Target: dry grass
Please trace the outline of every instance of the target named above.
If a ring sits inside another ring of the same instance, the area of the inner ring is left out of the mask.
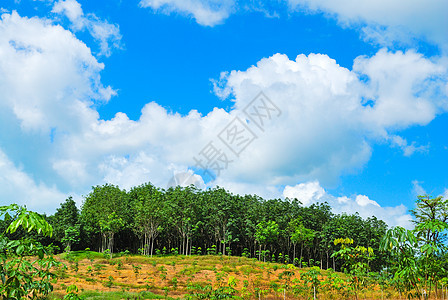
[[[62,254],[58,259],[68,266],[66,270],[61,269],[57,271],[59,279],[55,285],[53,298],[62,298],[66,287],[75,284],[86,296],[88,292],[111,293],[139,293],[147,291],[159,296],[175,298],[187,298],[188,294],[200,293],[204,294],[211,290],[232,287],[239,299],[283,299],[282,287],[288,283],[286,299],[305,299],[310,296],[310,289],[306,290],[303,282],[300,278],[300,273],[307,272],[308,268],[298,269],[275,263],[265,263],[242,257],[210,256],[168,256],[150,257],[136,256],[118,257],[111,259],[105,259],[101,254],[78,252],[69,256]],[[320,293],[319,299],[353,299],[353,295],[345,295],[334,290]],[[374,287],[360,295],[359,299],[382,299],[382,294],[378,286]],[[280,274],[287,270],[294,273],[289,279],[280,278]],[[322,271],[321,281],[327,280],[328,272]],[[392,291],[387,291],[384,296],[388,295],[394,299]],[[342,279],[345,275],[339,274]],[[128,296],[122,296],[124,300]]]

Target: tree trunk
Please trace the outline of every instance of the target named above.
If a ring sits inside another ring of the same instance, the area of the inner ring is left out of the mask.
[[[264,262],[266,262],[266,245],[264,245]]]
[[[296,255],[296,243],[293,243],[293,263],[294,263]]]
[[[154,243],[154,238],[152,238],[151,241],[151,246],[150,255],[152,258],[153,253]]]
[[[303,253],[303,244],[301,245],[300,258],[300,268],[302,268]]]

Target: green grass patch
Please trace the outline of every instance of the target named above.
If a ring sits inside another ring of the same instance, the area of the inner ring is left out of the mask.
[[[84,299],[87,300],[110,300],[133,299],[175,299],[170,297],[166,297],[162,295],[158,295],[150,292],[144,291],[138,293],[128,292],[109,292],[89,291],[85,291],[78,294]],[[57,295],[53,295],[48,299],[53,300],[58,299],[62,299],[64,296]]]
[[[97,259],[104,258],[103,254],[93,251],[86,251],[84,250],[80,251],[73,251],[68,254],[66,253],[59,254],[62,259],[69,260],[74,260],[93,259]]]

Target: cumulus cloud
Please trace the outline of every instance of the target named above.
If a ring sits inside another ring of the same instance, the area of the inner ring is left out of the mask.
[[[376,201],[369,199],[369,197],[365,195],[358,195],[351,197],[344,196],[340,197],[333,196],[324,190],[316,180],[311,182],[302,183],[295,186],[286,186],[283,192],[283,196],[286,198],[293,199],[295,198],[307,206],[314,203],[320,203],[327,202],[332,208],[334,213],[338,214],[343,213],[351,214],[358,213],[361,217],[365,218],[374,216],[385,221],[390,226],[401,226],[407,228],[412,228],[411,216],[407,213],[407,209],[403,204],[393,207],[381,207]]]
[[[77,31],[88,30],[92,37],[99,42],[101,50],[99,54],[101,55],[110,56],[112,49],[120,47],[122,37],[118,25],[108,23],[107,21],[99,19],[96,15],[92,13],[85,15],[83,11],[80,3],[75,0],[60,0],[54,4],[52,12],[58,14],[65,15],[72,24],[72,30]]]
[[[115,93],[112,88],[101,85],[100,73],[104,66],[96,60],[89,48],[69,31],[44,19],[20,17],[17,12],[1,15],[0,24],[0,123],[1,129],[0,134],[1,145],[5,154],[13,158],[15,163],[20,162],[25,163],[26,170],[24,174],[32,174],[29,178],[40,178],[42,184],[63,190],[62,195],[76,187],[74,178],[82,178],[86,175],[84,168],[88,161],[71,158],[55,166],[65,176],[55,176],[52,166],[52,161],[66,146],[76,152],[77,145],[62,145],[58,142],[65,136],[78,134],[89,130],[90,126],[98,121],[99,114],[92,108],[93,104],[107,102]],[[54,201],[56,197],[48,197],[49,201],[53,201],[53,206],[63,200]],[[49,202],[33,203],[45,208]],[[21,189],[29,189],[25,184]],[[13,198],[7,201],[22,200]]]
[[[352,71],[341,67],[332,59],[322,54],[299,55],[295,60],[291,60],[285,55],[278,54],[261,60],[256,65],[244,71],[232,71],[223,75],[224,83],[220,82],[216,87],[221,95],[233,95],[236,110],[242,110],[259,90],[263,90],[284,113],[280,117],[267,125],[266,129],[246,152],[242,154],[240,163],[229,171],[230,176],[244,181],[253,179],[268,184],[292,184],[316,179],[325,184],[333,184],[342,173],[359,170],[369,160],[371,153],[371,145],[376,142],[393,140],[396,132],[411,126],[427,124],[439,114],[447,110],[447,94],[443,90],[446,83],[446,68],[412,51],[404,52],[391,52],[382,49],[372,57],[357,57]]]
[[[168,14],[173,13],[177,13],[189,16],[195,19],[198,24],[206,26],[214,26],[221,23],[228,18],[231,13],[234,4],[234,0],[157,0],[140,0],[140,6],[153,9],[153,10]]]
[[[115,92],[109,87],[105,87],[101,84],[99,73],[105,66],[98,62],[86,45],[74,37],[72,33],[59,26],[52,25],[49,21],[33,18],[20,17],[17,13],[3,14],[0,21],[0,107],[11,112],[17,119],[22,129],[26,131],[38,132],[49,135],[53,127],[62,132],[80,131],[84,126],[88,126],[98,118],[98,113],[90,108],[94,101],[108,101]]]
[[[448,51],[448,21],[445,15],[448,10],[448,3],[443,0],[433,0],[424,2],[417,0],[406,1],[402,0],[397,1],[375,0],[362,1],[346,0],[286,0],[286,4],[288,12],[305,13],[323,13],[336,18],[342,26],[359,28],[362,35],[365,40],[374,42],[384,46],[392,46],[398,43],[410,45],[415,43],[415,39],[423,39],[441,47],[443,51]],[[264,13],[268,17],[278,17],[280,12],[284,10],[283,2],[271,3],[260,1],[240,1],[228,0],[224,1],[210,0],[140,0],[140,6],[150,8],[157,12],[167,13],[177,13],[194,18],[200,25],[211,26],[223,23],[232,13],[239,11],[255,11]]]
[[[16,203],[20,205],[25,205],[30,209],[39,211],[44,207],[52,206],[56,203],[62,202],[67,195],[60,192],[56,186],[48,186],[41,182],[37,182],[28,174],[13,164],[2,150],[0,148],[0,205],[7,205],[11,203]]]
[[[423,38],[448,50],[448,20],[446,17],[446,11],[448,11],[448,2],[441,0],[433,0],[424,2],[417,0],[401,0],[397,1],[377,0],[360,1],[346,0],[288,0],[288,4],[292,10],[311,12],[322,12],[329,15],[335,16],[342,24],[350,26],[361,26],[367,39],[372,39],[384,45],[390,45],[397,41],[408,43],[410,37]]]
[[[322,201],[323,198],[326,194],[325,190],[321,187],[317,181],[312,181],[314,182],[301,183],[293,187],[291,186],[286,186],[283,192],[283,196],[286,198],[299,200],[303,205],[307,206],[314,202]]]
[[[92,54],[89,48],[69,31],[47,20],[21,17],[15,12],[3,15],[0,24],[0,123],[3,129],[0,133],[2,151],[10,157],[19,150],[15,145],[27,144],[32,151],[24,151],[15,160],[25,161],[29,177],[42,178],[43,187],[58,187],[54,194],[63,197],[52,204],[62,202],[66,192],[87,193],[92,185],[108,182],[127,188],[149,181],[164,188],[174,174],[191,169],[196,165],[195,158],[211,140],[233,161],[214,183],[241,194],[250,193],[270,198],[282,196],[278,186],[289,186],[286,193],[308,203],[327,196],[320,185],[335,184],[341,174],[358,170],[369,160],[373,143],[390,140],[401,130],[411,126],[424,125],[446,110],[446,69],[443,64],[425,58],[414,52],[391,52],[382,50],[372,57],[358,57],[352,70],[340,67],[334,59],[322,54],[299,55],[295,60],[279,53],[263,59],[247,70],[227,72],[216,85],[219,94],[233,97],[234,106],[229,112],[216,108],[204,116],[194,110],[186,115],[171,113],[153,101],[145,105],[138,120],[130,120],[126,114],[119,112],[110,120],[101,120],[93,104],[107,102],[114,94],[114,90],[101,84],[100,72],[105,68]],[[251,129],[257,138],[237,156],[233,155],[218,136],[235,117],[241,118]],[[264,91],[268,98],[282,111],[259,128],[244,115],[244,109],[260,91]],[[335,203],[347,211],[375,208],[379,218],[384,211],[364,195],[353,198],[335,198]],[[75,21],[83,16],[75,2],[65,7],[64,13]],[[298,182],[314,182],[316,193],[306,194],[310,187],[306,184],[296,186]],[[394,211],[398,215],[402,208],[396,207]]]
[[[174,187],[178,186],[185,187],[192,185],[193,185],[198,188],[201,189],[205,188],[205,184],[202,177],[196,174],[191,170],[186,170],[188,171],[180,172],[176,171],[173,176],[169,181],[167,185],[167,188]]]

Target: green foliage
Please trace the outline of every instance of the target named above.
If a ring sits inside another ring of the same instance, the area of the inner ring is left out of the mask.
[[[61,204],[54,215],[50,217],[48,221],[54,229],[54,239],[58,242],[62,243],[64,248],[68,252],[72,251],[72,246],[78,244],[80,240],[80,228],[79,211],[74,200],[70,196],[65,202]]]
[[[356,297],[361,290],[367,287],[369,280],[368,280],[370,268],[369,263],[371,261],[375,258],[374,252],[371,247],[357,246],[356,247],[350,246],[353,244],[353,240],[349,238],[341,238],[335,240],[334,243],[336,245],[341,244],[340,250],[333,253],[332,257],[341,257],[344,261],[344,272],[350,275],[350,286]]]
[[[319,294],[321,283],[319,276],[322,276],[321,271],[319,267],[311,267],[310,269],[305,272],[301,273],[300,277],[303,281],[305,285],[313,296],[315,300],[318,294]]]
[[[261,247],[263,246],[267,247],[265,246],[269,243],[275,241],[279,234],[279,228],[278,224],[274,221],[270,221],[266,222],[264,221],[257,224],[255,234],[255,240],[259,243],[260,247],[259,252],[259,260],[261,260],[261,254],[262,256]],[[265,258],[266,252],[262,254]]]
[[[68,254],[71,250],[72,245],[78,243],[80,240],[80,230],[79,225],[75,225],[77,226],[71,226],[64,230],[64,236],[61,240],[62,243],[65,244],[65,249]]]
[[[406,294],[408,298],[421,297],[423,291],[431,291],[431,286],[437,286],[440,280],[448,275],[446,264],[440,259],[446,256],[446,247],[444,241],[448,227],[447,223],[448,219],[448,200],[441,197],[432,198],[426,194],[425,196],[418,196],[415,209],[410,211],[415,218],[414,222],[416,225],[413,231],[398,227],[392,229],[387,232],[382,241],[381,247],[383,250],[391,252],[391,271],[393,275],[392,284],[400,293]]]
[[[133,203],[132,208],[134,219],[134,224],[133,228],[136,233],[143,238],[143,242],[144,246],[142,250],[142,255],[153,255],[154,240],[163,230],[162,223],[166,222],[167,214],[165,196],[163,192],[150,183],[147,183],[131,189],[129,194],[130,198]]]
[[[45,236],[51,236],[53,232],[51,225],[46,221],[44,217],[34,212],[29,211],[25,208],[12,203],[12,205],[0,207],[0,217],[2,217],[7,221],[11,221],[5,232],[0,235],[0,276],[1,280],[0,291],[0,296],[5,299],[21,299],[27,297],[34,299],[46,295],[54,289],[51,282],[56,276],[50,271],[55,267],[61,265],[52,256],[52,247],[45,247],[40,243],[32,239],[24,238],[13,240],[8,238],[7,233],[14,234],[20,227],[26,232],[34,231]]]
[[[95,186],[91,192],[85,198],[81,212],[81,224],[91,244],[99,239],[101,242],[101,252],[108,248],[113,254],[114,242],[114,237],[117,232],[125,228],[124,224],[131,224],[132,216],[131,206],[128,200],[128,195],[125,191],[114,185],[106,184],[102,186]]]
[[[86,258],[92,261],[90,273],[94,273],[93,260],[102,256],[95,252],[79,252],[74,248],[89,247],[103,253],[104,257],[112,258],[112,251],[120,251],[126,261],[136,263],[136,257],[128,256],[139,248],[143,255],[153,255],[153,244],[160,248],[154,252],[160,256],[150,259],[158,263],[163,255],[179,255],[167,258],[176,262],[171,271],[178,266],[187,274],[193,274],[203,266],[184,267],[194,260],[181,262],[190,255],[217,254],[222,256],[211,258],[219,271],[239,271],[231,264],[234,260],[230,255],[256,258],[251,262],[254,266],[257,260],[277,262],[284,265],[272,264],[263,266],[270,277],[275,270],[281,274],[290,268],[285,265],[291,263],[297,266],[319,266],[324,269],[344,270],[347,276],[340,276],[334,272],[318,286],[314,286],[319,294],[326,290],[345,296],[355,296],[369,287],[373,280],[385,287],[391,286],[407,297],[419,297],[422,290],[434,293],[448,274],[448,257],[446,246],[446,234],[448,227],[448,202],[442,197],[419,196],[415,208],[411,213],[414,217],[415,230],[395,228],[388,231],[385,223],[375,217],[364,219],[357,214],[349,215],[344,214],[334,215],[327,204],[313,204],[304,208],[296,199],[263,199],[255,195],[235,195],[219,187],[203,191],[190,187],[179,187],[162,190],[148,183],[127,192],[109,184],[94,187],[86,197],[80,214],[72,198],[67,199],[53,216],[47,218],[54,228],[54,235],[50,238],[51,227],[38,218],[26,225],[19,208],[11,214],[13,209],[0,220],[0,230],[4,232],[0,241],[1,250],[12,246],[13,251],[2,250],[9,258],[13,253],[15,258],[28,257],[32,243],[34,252],[52,242],[69,252],[66,256],[73,270],[75,262]],[[265,292],[255,292],[255,279],[246,278],[249,286],[238,296],[253,297]],[[296,286],[285,283],[285,274],[272,290],[292,293]],[[212,289],[210,296],[219,288],[235,288],[222,277],[218,285]],[[161,276],[165,280],[169,274],[165,271],[153,276]],[[344,280],[349,284],[347,290],[341,287]],[[30,212],[25,218],[34,219],[35,215]],[[116,266],[119,270],[123,264],[117,261]],[[41,242],[39,246],[34,246],[35,241]]]
[[[66,294],[63,299],[64,300],[82,300],[83,298],[78,295],[78,289],[76,285],[70,285],[70,286],[66,288]]]
[[[135,275],[136,278],[138,278],[139,273],[141,269],[141,266],[140,265],[136,265],[132,264],[133,271]]]

